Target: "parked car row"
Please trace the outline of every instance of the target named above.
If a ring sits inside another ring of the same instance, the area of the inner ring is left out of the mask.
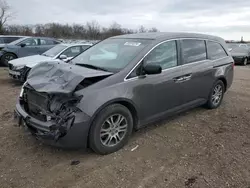
[[[54,62],[54,63],[62,61],[67,62],[71,60],[74,57],[78,55],[84,51],[88,48],[92,46],[92,44],[86,44],[59,44],[51,48],[40,55],[34,55],[16,59],[8,61],[9,74],[12,78],[18,80],[22,82],[25,82],[27,78],[28,74],[31,69],[32,68],[38,64],[44,62]]]
[[[11,75],[18,79],[25,81],[23,85],[16,105],[15,112],[19,125],[25,126],[35,137],[48,144],[68,148],[84,148],[89,147],[99,154],[109,154],[122,148],[128,141],[133,130],[138,129],[152,122],[201,105],[206,105],[210,110],[219,107],[223,99],[224,94],[232,84],[234,69],[234,61],[224,40],[215,36],[192,33],[160,33],[144,33],[116,36],[102,41],[85,50],[85,46],[66,45],[60,44],[40,55],[9,61]],[[25,67],[29,67],[29,73],[25,75],[19,69],[26,71]]]

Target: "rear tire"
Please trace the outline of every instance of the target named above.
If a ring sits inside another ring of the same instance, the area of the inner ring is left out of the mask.
[[[117,151],[127,144],[128,141],[133,129],[133,119],[131,114],[129,110],[125,106],[118,104],[113,104],[108,106],[99,112],[92,125],[90,130],[89,137],[89,145],[92,150],[99,154],[104,155],[112,153]]]
[[[223,99],[223,98],[225,91],[225,87],[224,83],[220,80],[216,81],[210,93],[206,106],[209,109],[215,109],[219,107],[220,106]]]
[[[248,63],[248,58],[245,58],[243,62],[243,66],[246,66]]]
[[[1,58],[1,63],[6,66],[8,66],[8,61],[18,58],[17,57],[15,54],[11,53],[8,53],[4,54]]]

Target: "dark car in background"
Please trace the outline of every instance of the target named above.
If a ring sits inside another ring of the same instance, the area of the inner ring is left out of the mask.
[[[234,48],[238,48],[239,47],[239,43],[226,43],[229,51],[233,50]]]
[[[249,48],[248,48],[244,46],[238,46],[240,47],[233,48],[230,52],[235,62],[235,64],[243,65],[245,66],[249,63],[250,57],[250,52]]]
[[[234,69],[234,62],[223,39],[214,36],[191,33],[158,33],[142,33],[118,36],[107,39],[93,46],[71,60],[71,64],[46,62],[36,65],[30,72],[28,78],[22,88],[16,106],[16,116],[20,125],[24,125],[35,137],[47,143],[61,147],[76,148],[88,146],[101,155],[117,151],[127,143],[133,130],[138,129],[148,124],[175,114],[204,104],[210,109],[214,109],[220,106],[225,92],[232,85]]]
[[[32,55],[41,54],[51,48],[60,43],[58,40],[52,38],[40,37],[23,37],[10,43],[5,45],[0,51],[0,60],[1,64],[8,65],[8,61],[11,60],[18,58]]]

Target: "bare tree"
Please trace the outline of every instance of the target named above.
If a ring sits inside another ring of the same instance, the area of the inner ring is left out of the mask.
[[[99,39],[99,38],[101,31],[101,27],[97,21],[90,21],[92,22],[87,22],[85,28],[86,26],[86,35],[87,39]]]
[[[149,29],[148,32],[159,32],[159,30],[157,28],[153,27]]]
[[[7,2],[4,0],[0,0],[0,33],[4,32],[3,31],[4,26],[11,17],[12,16],[12,12],[9,10],[11,9]]]
[[[102,27],[97,21],[86,22],[86,25],[80,24],[76,24],[68,25],[70,24],[50,23],[45,24],[27,25],[5,25],[2,30],[3,34],[10,35],[21,35],[38,36],[42,36],[53,37],[63,39],[87,39],[102,40],[113,36],[127,34],[135,33],[139,32],[138,30],[128,29],[129,28],[124,28],[118,23],[114,22],[108,27]],[[152,28],[148,29],[143,26],[139,27],[140,32],[154,32],[158,31],[157,28]]]
[[[142,24],[139,28],[138,32],[140,33],[144,33],[148,31],[147,30]]]

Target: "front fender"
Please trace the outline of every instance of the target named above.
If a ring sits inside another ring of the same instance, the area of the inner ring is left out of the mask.
[[[83,93],[83,97],[81,101],[78,105],[78,109],[79,108],[84,112],[90,116],[94,116],[97,113],[102,109],[110,104],[114,103],[125,102],[131,105],[137,110],[138,108],[133,102],[132,100],[133,94],[128,90],[124,87],[114,86],[105,88],[100,89],[86,93]],[[88,89],[87,87],[86,90]]]

